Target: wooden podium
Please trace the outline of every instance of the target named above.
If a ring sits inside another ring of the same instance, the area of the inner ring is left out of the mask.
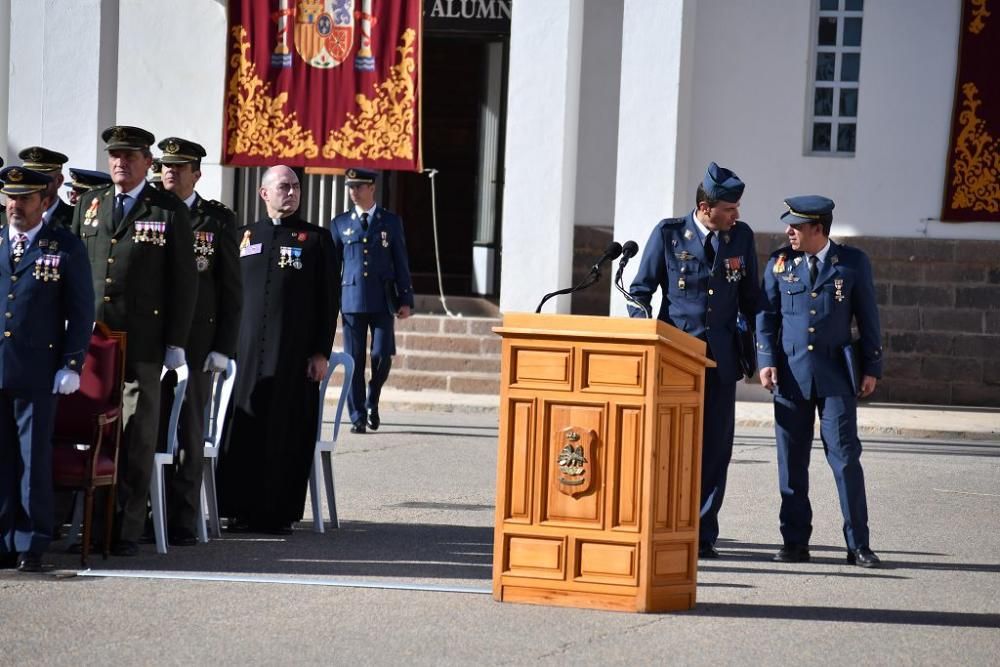
[[[704,370],[715,363],[705,357],[705,343],[658,320],[512,313],[494,331],[503,338],[493,581],[495,600],[644,612],[691,609],[696,602],[696,588]]]

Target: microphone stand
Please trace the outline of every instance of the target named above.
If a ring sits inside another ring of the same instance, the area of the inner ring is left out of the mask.
[[[623,271],[629,258],[625,258],[620,261],[618,270],[617,270],[614,283],[619,292],[623,295],[628,302],[641,309],[646,319],[651,319],[651,308],[637,300],[630,292],[624,289],[622,279]]]
[[[539,313],[544,304],[552,297],[560,295],[569,294],[587,288],[600,280],[601,274],[599,266],[595,265],[591,270],[587,277],[574,287],[566,288],[546,294],[541,300],[536,308],[535,314]]]

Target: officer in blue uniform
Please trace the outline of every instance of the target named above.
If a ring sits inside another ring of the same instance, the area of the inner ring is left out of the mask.
[[[342,304],[343,336],[345,351],[353,357],[355,366],[348,403],[353,433],[364,433],[367,427],[376,430],[380,427],[379,402],[381,389],[388,377],[395,351],[394,317],[404,319],[410,316],[414,299],[401,218],[375,203],[376,172],[362,169],[349,169],[345,180],[354,206],[351,210],[336,216],[331,223],[331,231],[338,254],[342,257]],[[371,352],[371,374],[366,397],[365,386],[366,346],[368,331],[372,333]]]
[[[821,436],[827,460],[834,473],[843,518],[848,564],[878,568],[881,560],[870,550],[866,497],[856,419],[857,398],[871,395],[881,374],[882,355],[879,319],[870,263],[863,251],[829,241],[834,202],[822,196],[800,196],[784,200],[788,210],[782,216],[790,244],[772,253],[764,273],[762,307],[757,319],[758,359],[762,386],[773,391],[781,500],[780,525],[784,545],[773,559],[780,562],[808,562],[812,512],[808,494],[808,468],[813,438],[815,414],[819,413]],[[860,335],[859,359],[851,345],[851,321],[856,322]],[[860,381],[851,377],[851,366],[858,367]]]
[[[707,354],[718,366],[706,369],[705,399],[703,423],[699,541],[699,558],[719,558],[715,546],[719,533],[718,514],[722,505],[734,436],[736,382],[743,377],[737,319],[740,313],[746,322],[753,322],[758,309],[759,294],[756,252],[753,232],[747,224],[738,220],[739,204],[745,185],[733,172],[712,162],[696,192],[696,208],[684,217],[661,220],[653,230],[643,252],[642,261],[629,291],[648,311],[653,294],[660,288],[662,297],[658,314],[659,319],[707,342]],[[645,317],[641,308],[629,307],[631,317]]]
[[[9,224],[0,229],[0,291],[7,296],[0,343],[0,567],[18,567],[21,571],[36,572],[42,570],[42,555],[55,535],[52,477],[52,440],[57,394],[69,394],[79,389],[79,374],[93,325],[93,292],[90,267],[84,244],[64,227],[42,222],[44,212],[50,205],[50,176],[20,167],[8,167],[0,172]]]
[[[69,168],[70,180],[64,184],[70,191],[68,196],[70,205],[75,206],[80,196],[94,189],[112,184],[111,176],[105,172],[74,168]]]

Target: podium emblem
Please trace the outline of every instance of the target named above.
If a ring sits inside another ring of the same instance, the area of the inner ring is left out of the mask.
[[[593,482],[592,465],[594,445],[597,437],[596,432],[592,430],[583,431],[579,428],[571,426],[561,430],[561,439],[565,444],[559,451],[557,462],[557,477],[559,492],[576,497],[589,491]]]

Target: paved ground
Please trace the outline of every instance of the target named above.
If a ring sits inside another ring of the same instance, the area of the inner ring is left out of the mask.
[[[778,546],[775,448],[769,430],[741,428],[722,517],[724,559],[700,565],[697,609],[687,613],[644,615],[496,603],[490,596],[496,424],[494,414],[387,412],[379,434],[345,435],[335,461],[343,529],[318,536],[303,522],[292,537],[232,536],[158,557],[149,545],[137,559],[94,560],[92,572],[79,576],[74,557],[53,553],[57,571],[39,576],[0,572],[0,664],[320,664],[526,664],[927,664],[996,665],[1000,644],[1000,440],[867,439],[863,461],[868,482],[873,545],[889,566],[874,572],[844,565],[835,489],[818,447],[813,461],[814,563],[777,565],[769,559]]]

